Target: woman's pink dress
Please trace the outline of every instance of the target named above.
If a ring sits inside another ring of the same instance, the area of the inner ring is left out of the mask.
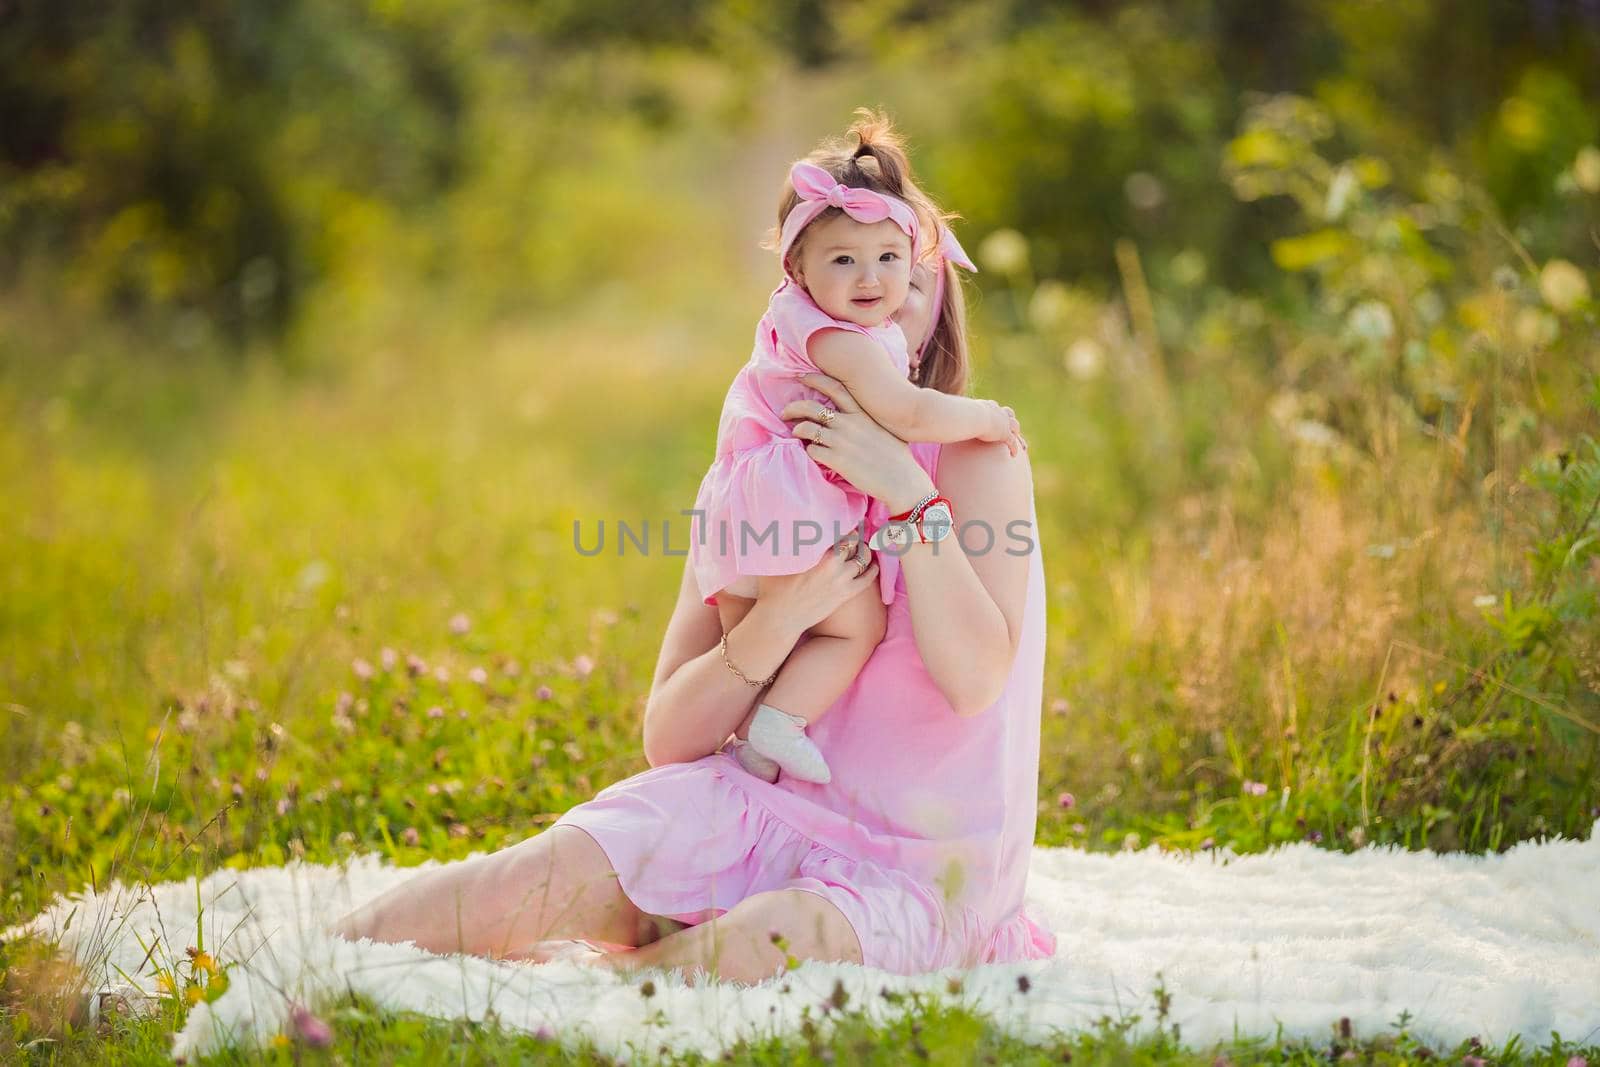
[[[1033,542],[1020,644],[1004,691],[994,705],[972,718],[957,716],[927,673],[914,639],[902,575],[887,613],[887,633],[847,691],[808,731],[834,772],[823,786],[783,775],[773,784],[747,773],[726,749],[691,762],[662,765],[616,783],[569,810],[555,823],[584,829],[605,852],[627,897],[644,912],[694,924],[722,914],[753,893],[793,888],[822,896],[839,907],[859,938],[865,964],[903,974],[1045,957],[1055,952],[1055,937],[1023,912],[1024,891],[1035,831],[1045,626],[1042,560]],[[912,444],[913,455],[935,477],[940,445]],[[992,551],[1019,551],[1026,546],[1000,535]]]
[[[817,331],[830,328],[856,331],[876,341],[901,375],[910,373],[905,335],[893,320],[873,329],[831,317],[797,284],[786,278],[771,295],[767,312],[757,326],[753,354],[729,387],[720,418],[715,457],[699,488],[692,517],[689,558],[703,601],[713,605],[718,591],[753,598],[756,576],[799,573],[812,567],[837,540],[863,523],[868,536],[888,519],[888,508],[814,461],[779,413],[795,399],[825,399],[797,379],[818,369],[806,350],[808,341]],[[880,595],[885,604],[893,598],[900,561],[891,553],[878,553]]]

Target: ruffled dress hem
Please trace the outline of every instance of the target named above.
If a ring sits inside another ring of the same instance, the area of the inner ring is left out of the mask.
[[[749,775],[730,757],[723,752],[692,763],[663,765],[603,790],[594,799],[571,808],[554,823],[584,830],[604,853],[625,896],[643,912],[694,925],[719,917],[756,892],[794,888],[833,902],[855,932],[865,965],[903,974],[1045,958],[1055,953],[1055,937],[1020,909],[992,930],[969,906],[944,902],[940,893],[905,873],[847,855],[795,829],[738,780]],[[672,794],[677,804],[691,798],[691,812],[668,811],[653,800],[655,794]]]
[[[836,540],[859,528],[866,537],[874,531],[872,500],[844,480],[831,478],[805,451],[806,441],[793,437],[775,437],[763,444],[718,456],[704,477],[695,499],[696,527],[691,533],[691,561],[703,603],[714,604],[716,594],[733,586],[742,578],[800,573],[815,565]],[[900,561],[891,553],[878,553],[880,598],[886,605],[893,601]]]

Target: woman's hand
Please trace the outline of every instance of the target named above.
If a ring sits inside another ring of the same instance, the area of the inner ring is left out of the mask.
[[[870,550],[863,544],[858,531],[851,531],[813,566],[796,574],[764,576],[759,577],[760,600],[766,602],[802,629],[808,629],[830,616],[864,589],[874,586],[879,568]]]
[[[817,401],[797,400],[787,405],[779,415],[785,420],[799,420],[793,431],[795,436],[809,442],[805,451],[817,462],[839,474],[863,493],[881,499],[895,514],[909,509],[933,488],[931,480],[905,443],[864,413],[841,382],[820,373],[809,373],[800,379],[804,384],[826,395],[833,404],[832,410]]]

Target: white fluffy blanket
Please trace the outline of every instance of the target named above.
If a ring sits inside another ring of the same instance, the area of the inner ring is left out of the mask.
[[[1358,1035],[1384,1030],[1408,1010],[1414,1035],[1440,1046],[1475,1035],[1496,1045],[1516,1034],[1535,1047],[1557,1030],[1566,1041],[1593,1042],[1600,1033],[1600,827],[1597,821],[1588,842],[1554,839],[1483,857],[1371,847],[1347,856],[1302,843],[1244,857],[1227,851],[1184,857],[1152,849],[1108,855],[1067,848],[1035,849],[1029,903],[1060,940],[1055,959],[964,971],[959,999],[1024,1037],[1086,1027],[1104,1015],[1142,1014],[1134,1033],[1150,1030],[1157,971],[1162,974],[1184,1045],[1202,1047],[1237,1033],[1325,1039],[1340,1016],[1350,1017]],[[486,1020],[575,1043],[582,1035],[613,1055],[694,1049],[712,1057],[739,1038],[796,1032],[842,978],[852,1005],[884,1018],[899,1011],[880,990],[922,990],[945,997],[951,972],[907,978],[848,964],[807,963],[785,977],[750,988],[715,982],[699,988],[656,974],[654,997],[641,996],[642,976],[624,977],[567,963],[532,965],[432,955],[410,946],[347,942],[322,934],[320,925],[411,874],[365,855],[341,867],[305,865],[214,873],[200,880],[72,894],[22,928],[52,939],[94,974],[125,972],[153,986],[146,948],[155,942],[155,959],[179,959],[197,939],[197,908],[202,910],[204,945],[230,970],[231,986],[215,1003],[194,1007],[174,1041],[174,1054],[188,1058],[234,1043],[264,1043],[284,1026],[290,999],[312,1003],[350,988],[384,1008],[449,1019]]]

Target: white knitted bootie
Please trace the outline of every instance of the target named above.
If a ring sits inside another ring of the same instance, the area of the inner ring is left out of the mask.
[[[783,772],[802,780],[820,784],[831,782],[831,773],[821,752],[805,733],[806,720],[766,704],[760,704],[748,732],[749,746],[758,753],[776,762]]]

